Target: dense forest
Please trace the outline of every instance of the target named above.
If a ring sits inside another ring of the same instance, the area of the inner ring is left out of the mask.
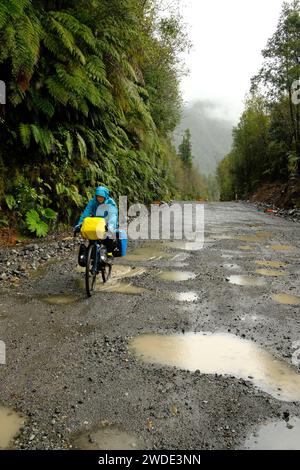
[[[293,0],[289,2],[284,2],[279,22],[275,33],[269,40],[266,47],[263,51],[263,64],[261,70],[252,80],[252,85],[245,104],[245,109],[237,126],[233,131],[233,143],[232,150],[219,165],[217,171],[221,189],[221,200],[228,200],[236,198],[242,199],[248,197],[265,183],[279,182],[298,181],[300,174],[300,9],[299,0]],[[294,203],[300,206],[300,198]]]
[[[177,153],[171,141],[171,134],[180,121],[181,98],[179,88],[181,69],[180,57],[189,44],[178,14],[169,1],[169,15],[160,13],[161,2],[154,0],[2,0],[0,4],[0,80],[6,84],[6,104],[0,105],[0,227],[15,226],[22,230],[28,230],[40,236],[45,235],[54,222],[72,223],[93,193],[95,186],[102,184],[110,188],[113,196],[127,195],[130,201],[149,202],[159,199],[186,198],[200,198],[205,192],[205,183],[190,163],[186,164]]]

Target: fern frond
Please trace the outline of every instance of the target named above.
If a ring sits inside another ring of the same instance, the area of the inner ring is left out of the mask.
[[[87,155],[87,148],[86,143],[82,136],[77,132],[76,133],[77,141],[80,154],[81,158],[86,157]]]
[[[27,148],[29,148],[31,139],[31,129],[29,124],[27,124],[21,123],[19,126],[19,130],[22,144]]]
[[[69,94],[68,92],[60,82],[57,76],[53,76],[46,79],[46,85],[49,92],[52,97],[60,103],[66,106],[68,102],[69,98]]]
[[[71,32],[64,27],[60,22],[55,19],[54,14],[52,14],[50,25],[52,32],[56,33],[59,37],[63,46],[75,57],[83,64],[87,63],[86,62],[85,56],[76,44],[74,37]]]

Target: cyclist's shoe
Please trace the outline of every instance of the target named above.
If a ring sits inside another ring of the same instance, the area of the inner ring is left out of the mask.
[[[100,262],[104,262],[104,264],[107,260],[108,252],[107,254],[107,249],[105,247],[101,247],[100,252]]]

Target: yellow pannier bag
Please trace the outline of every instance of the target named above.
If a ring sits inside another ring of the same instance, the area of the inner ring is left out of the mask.
[[[81,234],[83,238],[90,240],[94,240],[103,239],[105,232],[105,219],[100,217],[86,217],[83,222],[81,229]]]

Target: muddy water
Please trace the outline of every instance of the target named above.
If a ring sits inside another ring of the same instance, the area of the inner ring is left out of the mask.
[[[190,257],[191,255],[188,253],[178,253],[172,257],[171,261],[174,261],[182,263],[183,262],[187,261]]]
[[[182,292],[178,293],[175,293],[173,297],[176,301],[183,302],[196,302],[199,298],[196,292]]]
[[[183,271],[168,271],[164,272],[161,272],[158,274],[159,278],[165,281],[175,282],[179,282],[191,280],[196,278],[196,274],[191,272]]]
[[[59,294],[54,294],[56,295],[51,295],[43,297],[42,298],[43,301],[50,304],[59,305],[66,305],[74,303],[78,300],[78,296]]]
[[[136,249],[130,253],[127,254],[124,258],[119,261],[125,264],[129,262],[131,263],[138,262],[157,260],[170,257],[170,253],[164,251],[164,243],[153,242],[152,243]]]
[[[295,296],[283,293],[281,294],[277,294],[272,296],[272,299],[277,302],[281,304],[288,305],[300,305],[300,297]]]
[[[228,282],[232,284],[242,286],[247,286],[262,287],[266,286],[266,282],[262,279],[254,277],[252,277],[244,275],[232,275],[227,278]]]
[[[300,376],[293,367],[286,363],[277,359],[253,342],[242,340],[234,335],[224,334],[208,334],[202,333],[192,334],[168,336],[156,335],[141,335],[132,340],[129,346],[139,359],[145,362],[177,367],[183,369],[192,371],[199,370],[204,374],[216,374],[230,375],[250,381],[258,388],[280,400],[287,401],[300,401]]]
[[[129,282],[124,281],[112,280],[108,281],[107,283],[103,283],[100,277],[96,281],[95,292],[104,292],[113,293],[111,292],[130,295],[139,295],[150,291],[146,289],[141,287],[135,286]],[[82,279],[76,281],[80,289],[85,290],[85,281]]]
[[[241,235],[233,237],[236,241],[237,240],[248,242],[261,242],[261,241],[270,237],[273,235],[272,232],[264,232],[262,231],[257,233],[253,235]]]
[[[147,270],[146,268],[140,267],[132,267],[124,265],[120,265],[114,264],[112,268],[111,278],[109,279],[114,280],[115,280],[137,276],[144,274]],[[86,269],[86,268],[78,266],[75,269],[75,271],[81,273],[85,273]]]
[[[283,271],[278,270],[264,269],[257,269],[255,272],[258,274],[265,276],[273,277],[277,277],[286,275],[287,273]]]
[[[232,238],[235,240],[237,240],[246,242],[250,243],[248,242],[258,242],[262,239],[256,237],[255,235],[251,236],[236,236]]]
[[[17,435],[20,429],[25,422],[25,418],[20,415],[14,411],[4,407],[0,406],[0,449],[7,449],[11,444],[12,439]]]
[[[269,231],[259,231],[256,233],[256,237],[260,239],[262,239],[269,238],[273,236],[273,233]]]
[[[225,268],[229,270],[239,270],[242,268],[239,265],[235,264],[226,263],[222,266]]]
[[[96,292],[112,292],[131,295],[138,295],[149,291],[143,288],[134,286],[133,284],[126,280],[122,281],[122,279],[130,278],[144,274],[147,270],[142,267],[133,267],[122,265],[113,265],[112,272],[110,280],[106,284],[103,283],[100,275],[98,276],[95,289]],[[85,288],[85,281],[86,280],[82,279],[77,280],[77,284],[83,291]],[[85,272],[85,268],[80,268],[79,266],[81,272]],[[78,272],[80,270],[77,268]]]
[[[232,240],[234,237],[231,235],[222,234],[218,235],[211,234],[210,236],[205,238],[205,241],[223,240]]]
[[[57,265],[57,267],[60,263],[60,260],[56,259],[51,259],[47,261],[44,261],[41,266],[37,267],[29,272],[29,277],[32,279],[36,279],[42,277],[44,277],[47,273],[49,266]]]
[[[83,433],[76,438],[74,442],[74,446],[76,449],[87,450],[125,450],[142,449],[141,442],[134,437],[126,433],[115,428],[115,427],[108,426],[106,427],[101,427],[97,430],[91,432],[87,432]]]
[[[282,421],[269,423],[262,426],[252,435],[247,439],[244,445],[246,449],[255,450],[300,450],[300,418],[292,418],[288,422]]]
[[[190,241],[192,242],[184,241],[173,241],[175,242],[170,242],[166,245],[170,248],[178,250],[189,251],[198,251],[202,250],[204,246],[204,242],[202,241],[196,242],[198,241]]]
[[[112,280],[117,279],[127,278],[141,275],[145,273],[146,269],[142,267],[134,267],[118,265],[114,265],[112,269],[112,273],[111,278]]]
[[[255,263],[256,265],[261,266],[273,268],[279,268],[287,266],[287,264],[283,262],[277,261],[258,260],[256,260]]]
[[[277,251],[293,251],[297,249],[293,246],[289,245],[273,245],[271,246],[272,250]]]

